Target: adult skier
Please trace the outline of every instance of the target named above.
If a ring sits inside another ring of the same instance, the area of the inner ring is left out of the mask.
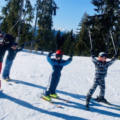
[[[0,36],[0,73],[1,75],[2,65],[3,60],[6,50],[7,50],[13,45],[14,41],[14,40],[13,36],[8,34],[4,34],[4,37],[1,33]],[[0,81],[0,90],[1,88],[1,79]]]
[[[100,102],[104,102],[107,103],[107,101],[104,96],[105,96],[105,78],[107,75],[107,71],[109,66],[113,64],[118,57],[118,53],[119,54],[117,50],[117,52],[112,59],[112,60],[107,62],[107,60],[106,62],[107,57],[106,53],[103,52],[99,53],[99,59],[97,60],[94,56],[93,49],[91,49],[91,52],[92,60],[95,65],[95,77],[94,82],[92,87],[87,94],[86,101],[86,109],[90,110],[89,109],[89,103],[92,96],[98,85],[100,88],[100,93],[98,97],[95,99]]]
[[[53,70],[49,78],[49,82],[46,90],[44,94],[43,93],[43,98],[48,101],[51,101],[51,97],[55,98],[59,97],[58,96],[55,91],[60,80],[61,72],[64,66],[68,65],[72,60],[72,56],[73,58],[72,54],[70,54],[70,58],[67,60],[62,60],[63,54],[64,53],[60,50],[57,50],[55,55],[55,59],[51,59],[51,54],[52,56],[53,52],[50,52],[47,57],[47,61],[51,64]]]
[[[18,44],[15,42],[14,42],[11,48],[8,49],[8,54],[6,59],[5,66],[3,70],[2,79],[8,81],[6,80],[10,80],[10,75],[9,77],[11,67],[12,67],[13,62],[18,52],[19,52],[23,49],[24,45],[25,44],[22,44],[20,49],[18,49]]]

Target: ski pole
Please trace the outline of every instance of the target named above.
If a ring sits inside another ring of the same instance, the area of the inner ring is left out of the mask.
[[[24,43],[23,45],[25,45],[35,42],[41,40],[39,39],[35,40],[33,40],[29,42]],[[21,43],[21,45],[22,45],[22,44]]]
[[[115,54],[117,53],[116,50],[114,42],[111,31],[110,32],[110,33],[113,45],[114,46]]]
[[[10,35],[11,32],[20,20],[21,20],[21,19],[23,15],[24,17],[27,11],[24,13],[25,14],[20,16],[20,17],[17,22],[16,22],[12,28],[9,32]]]
[[[91,47],[91,49],[93,49],[91,36],[90,30],[88,30],[89,34],[90,41]]]

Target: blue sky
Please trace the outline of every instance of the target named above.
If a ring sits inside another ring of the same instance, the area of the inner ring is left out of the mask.
[[[60,8],[57,11],[57,15],[53,17],[53,28],[58,29],[66,30],[70,30],[73,29],[74,31],[75,32],[78,27],[79,22],[80,22],[82,17],[85,12],[86,12],[90,15],[94,15],[95,11],[94,13],[94,7],[91,3],[90,1],[92,0],[54,0],[58,6]],[[0,8],[0,12],[1,10],[1,6],[4,6],[5,4],[5,0],[0,0],[1,1]],[[31,0],[32,4],[34,5],[36,1],[37,0]],[[0,14],[1,16],[1,11]]]

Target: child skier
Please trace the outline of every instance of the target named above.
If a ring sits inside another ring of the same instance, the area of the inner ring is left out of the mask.
[[[5,54],[6,50],[8,50],[13,44],[14,40],[13,36],[9,35],[10,34],[5,34],[4,37],[1,33],[0,35],[0,73],[1,75],[2,66],[3,58]],[[0,90],[1,88],[1,79],[0,81]]]
[[[63,54],[64,53],[60,50],[57,50],[56,53],[55,57],[56,57],[55,59],[51,59],[51,56],[53,52],[50,52],[47,57],[47,61],[51,64],[53,71],[49,78],[49,83],[47,87],[47,89],[43,95],[43,98],[48,101],[51,101],[51,97],[55,98],[59,97],[58,96],[55,91],[59,82],[61,74],[61,70],[62,70],[64,66],[68,65],[72,60],[72,56],[73,58],[72,54],[70,54],[70,58],[67,60],[62,60]]]
[[[118,56],[118,50],[117,52],[111,61],[106,62],[107,55],[105,54],[107,53],[101,52],[99,55],[99,60],[97,60],[94,56],[93,49],[91,50],[92,60],[95,65],[95,77],[94,82],[92,87],[89,91],[86,98],[86,109],[90,110],[89,109],[89,102],[92,96],[98,85],[100,86],[100,93],[98,97],[96,99],[97,101],[107,103],[107,100],[104,98],[105,94],[105,78],[107,75],[107,73],[108,67],[114,63]]]
[[[5,65],[2,76],[3,80],[10,80],[10,75],[9,77],[11,67],[13,63],[13,61],[15,58],[17,53],[23,49],[24,45],[22,44],[20,49],[16,48],[18,47],[18,45],[15,41],[13,45],[8,51],[8,54],[6,60]]]

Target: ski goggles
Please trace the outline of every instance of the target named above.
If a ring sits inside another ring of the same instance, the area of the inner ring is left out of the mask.
[[[62,60],[63,55],[57,54],[56,53],[56,58],[59,58],[59,56]]]
[[[13,45],[13,47],[19,47],[17,45]]]

